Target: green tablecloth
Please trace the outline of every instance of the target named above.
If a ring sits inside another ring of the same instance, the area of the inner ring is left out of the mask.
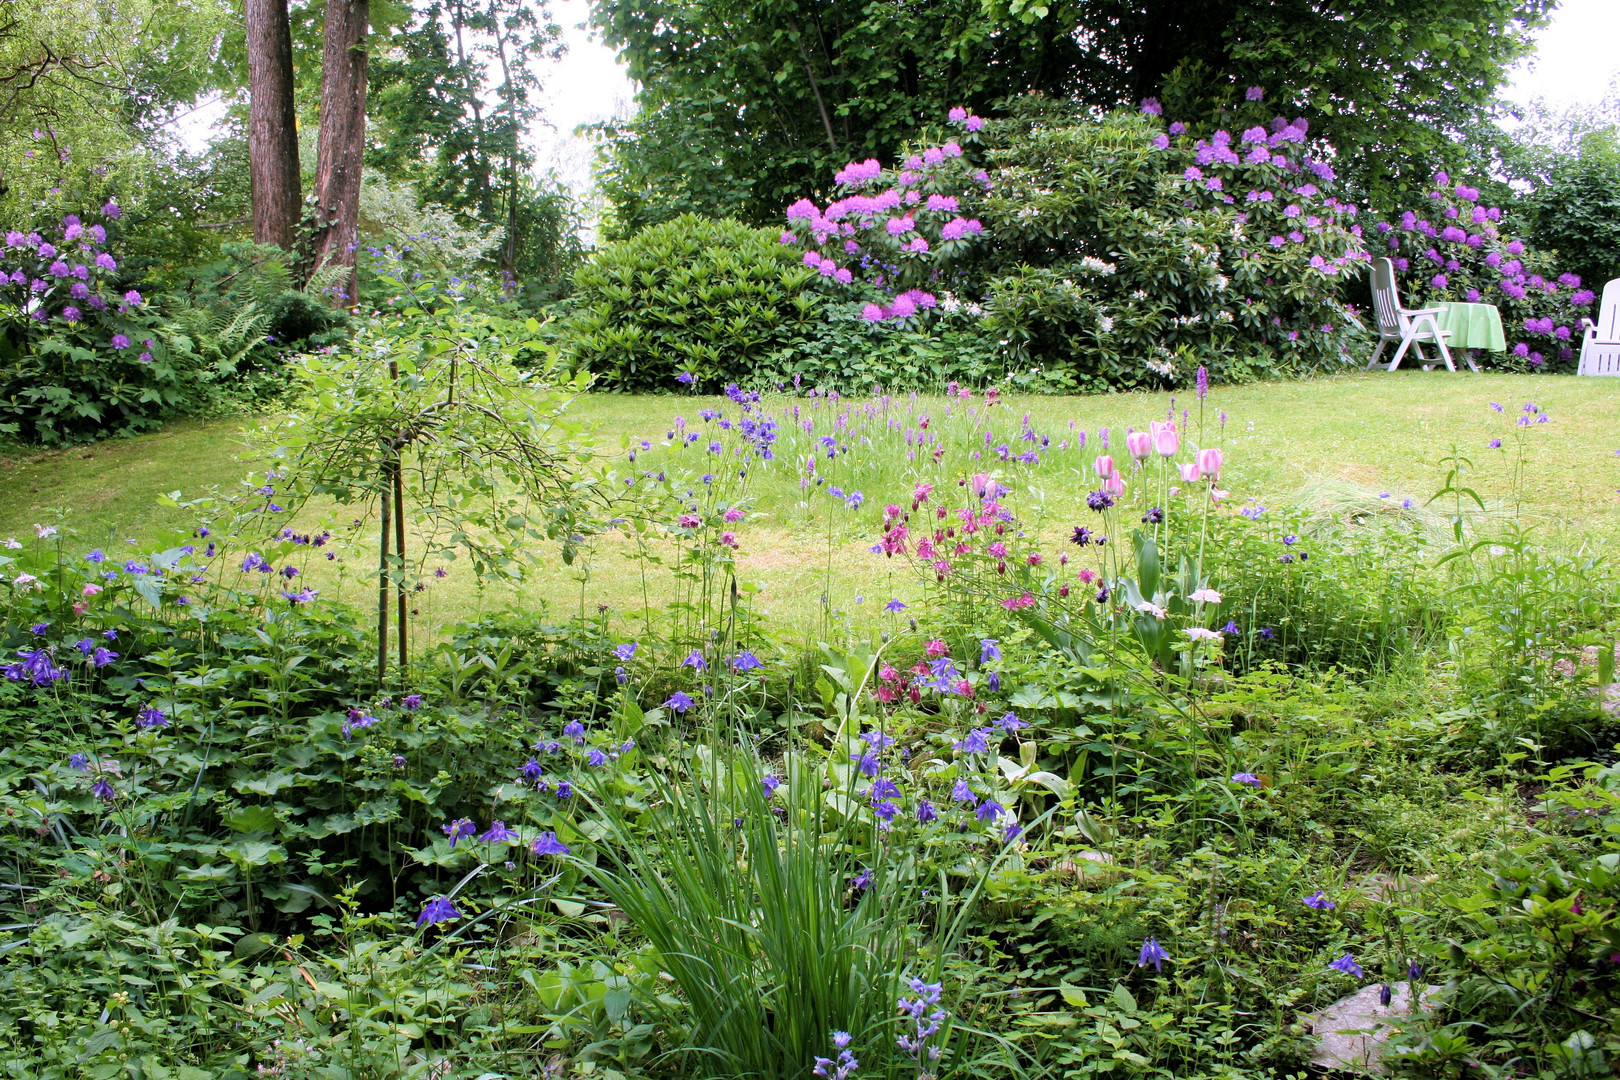
[[[1451,302],[1435,305],[1441,309],[1436,321],[1442,330],[1451,330],[1452,334],[1447,343],[1450,349],[1482,349],[1500,352],[1506,351],[1506,343],[1499,310],[1492,304]]]

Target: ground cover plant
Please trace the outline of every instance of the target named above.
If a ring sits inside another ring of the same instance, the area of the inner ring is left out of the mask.
[[[1233,492],[1252,435],[1219,390],[1185,403],[1120,397],[1131,423],[1080,424],[998,393],[860,401],[811,390],[770,399],[734,387],[722,398],[659,403],[679,416],[597,464],[607,530],[581,550],[627,541],[635,577],[665,585],[655,605],[596,605],[597,579],[580,578],[572,615],[492,614],[417,641],[408,666],[377,682],[375,637],[355,608],[377,583],[360,529],[305,526],[259,488],[171,507],[181,526],[129,546],[75,536],[74,518],[31,525],[5,549],[5,674],[8,939],[4,943],[8,1067],[25,1075],[279,1071],[283,1075],[1286,1075],[1310,1056],[1299,1021],[1356,985],[1440,985],[1443,1005],[1408,1025],[1405,1072],[1601,1072],[1612,1058],[1615,931],[1613,721],[1597,700],[1618,630],[1608,565],[1540,523],[1533,473],[1565,420],[1543,402],[1473,400],[1468,446],[1436,448],[1427,488],[1325,492],[1294,502]],[[868,549],[853,580],[822,570],[808,628],[784,628],[757,598],[763,575],[741,560],[769,516]],[[340,559],[357,565],[352,601],[324,592]],[[409,598],[442,582],[428,563],[400,579]],[[385,347],[416,356],[422,339],[393,337]]]

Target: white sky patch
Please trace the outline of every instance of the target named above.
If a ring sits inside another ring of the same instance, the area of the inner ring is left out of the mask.
[[[1514,104],[1528,105],[1539,98],[1556,111],[1595,105],[1608,95],[1620,71],[1620,0],[1562,0],[1547,27],[1537,33],[1537,53],[1512,69],[1501,96]]]

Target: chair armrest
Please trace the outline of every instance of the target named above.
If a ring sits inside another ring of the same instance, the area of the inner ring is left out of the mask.
[[[1595,331],[1595,325],[1591,319],[1586,317],[1581,317],[1580,324],[1583,329],[1587,331]]]
[[[1407,317],[1412,317],[1424,315],[1437,315],[1441,313],[1442,309],[1438,307],[1421,309],[1400,309],[1400,314]]]

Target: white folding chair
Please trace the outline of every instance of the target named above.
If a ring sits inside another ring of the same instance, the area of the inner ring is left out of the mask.
[[[1387,344],[1397,342],[1398,348],[1387,369],[1392,371],[1397,368],[1410,347],[1420,361],[1425,361],[1420,343],[1431,343],[1437,346],[1441,358],[1449,370],[1456,371],[1446,340],[1452,332],[1440,329],[1437,320],[1440,308],[1406,309],[1400,306],[1393,265],[1387,257],[1373,260],[1372,290],[1374,307],[1378,323],[1379,339],[1377,347],[1367,366],[1369,370],[1377,365]]]
[[[1620,376],[1620,278],[1608,282],[1604,289],[1597,324],[1586,318],[1581,320],[1584,331],[1578,370],[1578,375],[1603,376]]]

